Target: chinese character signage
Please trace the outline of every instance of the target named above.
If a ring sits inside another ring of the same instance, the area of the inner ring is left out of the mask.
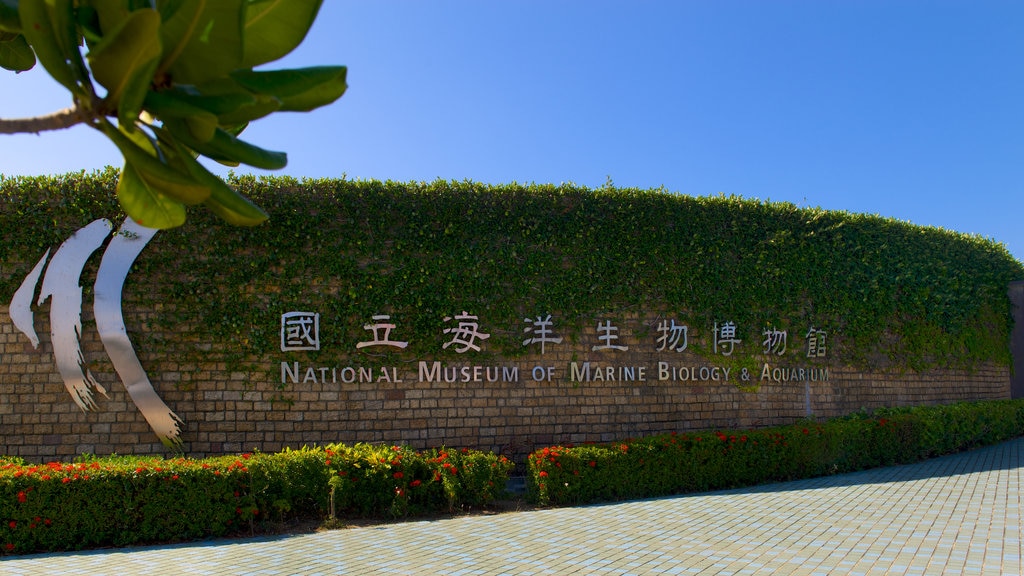
[[[652,335],[643,337],[639,345],[626,343],[618,322],[599,318],[584,344],[589,351],[607,353],[603,358],[624,358],[619,364],[572,360],[562,371],[549,363],[526,368],[510,363],[490,365],[446,364],[440,361],[418,360],[415,376],[422,382],[478,383],[519,381],[520,377],[532,378],[535,382],[552,382],[561,377],[571,382],[641,382],[649,380],[683,382],[757,382],[821,381],[828,379],[828,369],[816,367],[784,367],[763,363],[759,376],[747,368],[695,364],[680,360],[673,362],[665,360],[684,357],[675,355],[690,349],[690,326],[670,318],[659,320]],[[400,383],[411,377],[398,366],[303,366],[298,362],[282,361],[281,384],[304,382],[363,382]],[[459,313],[441,318],[438,327],[438,351],[451,351],[461,355],[482,352],[492,337],[478,315],[463,310]],[[283,352],[320,350],[320,313],[292,311],[281,315],[281,348]],[[550,313],[524,318],[522,346],[541,356],[570,347],[558,332],[555,318]],[[401,324],[389,314],[375,314],[362,327],[367,335],[353,345],[356,352],[370,348],[404,350],[410,342],[401,338]],[[729,357],[736,353],[745,341],[740,329],[733,320],[715,321],[710,332],[712,356]],[[785,356],[789,347],[789,331],[770,326],[762,329],[759,352],[763,357],[778,358]],[[826,357],[826,330],[810,327],[804,335],[806,358],[819,359]],[[654,352],[662,356],[653,364],[629,364],[631,345],[639,352]]]
[[[540,344],[540,353],[544,355],[545,349],[545,344],[550,343],[558,344],[562,343],[562,338],[553,336],[552,327],[552,317],[549,313],[544,319],[539,316],[534,320],[528,318],[524,320],[528,325],[523,331],[528,334],[533,333],[532,337],[526,339],[522,342],[523,346]]]
[[[319,330],[319,314],[308,312],[286,312],[281,319],[281,351],[290,351],[320,350]]]
[[[367,324],[362,327],[366,330],[372,332],[373,336],[372,340],[359,342],[355,345],[357,349],[374,346],[388,346],[403,349],[408,345],[408,342],[400,341],[394,341],[390,339],[391,331],[396,328],[396,324],[388,322],[391,320],[390,315],[375,315],[371,317],[375,323],[371,324]]]
[[[469,350],[480,351],[480,347],[476,343],[477,340],[485,340],[491,336],[488,334],[479,332],[478,317],[463,311],[461,315],[456,315],[454,319],[458,321],[457,327],[444,328],[443,334],[452,334],[452,339],[444,344],[442,348],[446,349],[454,345],[454,350],[459,353],[463,353]],[[443,322],[450,322],[452,317],[445,317]]]

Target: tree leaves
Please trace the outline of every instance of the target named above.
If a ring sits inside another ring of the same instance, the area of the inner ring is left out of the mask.
[[[131,136],[108,123],[104,123],[103,130],[119,148],[128,163],[137,170],[138,176],[153,188],[183,204],[193,205],[203,202],[210,194],[209,187],[197,182],[191,175],[181,172],[169,164],[170,156],[167,150],[157,150],[153,144],[140,135]]]
[[[237,136],[250,122],[278,111],[308,111],[335,101],[346,91],[346,69],[341,66],[254,72],[251,67],[282,57],[303,41],[322,4],[321,0],[13,0],[0,0],[0,66],[13,70],[30,69],[36,60],[73,95],[76,115],[107,136],[121,151],[127,163],[116,194],[127,212],[148,226],[166,228],[184,223],[185,206],[203,203],[231,224],[252,225],[265,221],[268,215],[210,173],[194,158],[201,155],[228,165],[245,164],[264,169],[284,168],[288,156],[241,140]],[[93,79],[106,90],[100,98],[93,85]],[[82,59],[82,39],[89,52]],[[116,127],[107,117],[117,118]]]
[[[294,50],[303,40],[311,27],[323,0],[248,0],[244,28],[243,57],[243,66],[251,68],[280,58]]]
[[[181,203],[168,197],[152,186],[140,176],[132,164],[128,163],[124,166],[117,188],[117,197],[122,207],[129,216],[139,224],[150,228],[165,229],[183,225],[186,219],[185,206]]]
[[[14,33],[20,33],[21,29],[18,2],[17,0],[0,0],[0,31],[4,31]]]
[[[139,114],[162,51],[158,34],[160,26],[160,15],[154,10],[140,10],[131,13],[121,24],[90,51],[88,60],[96,80],[107,89],[107,101],[118,108],[118,119],[121,126],[132,127]]]
[[[200,153],[216,160],[232,160],[256,167],[270,170],[282,168],[287,164],[286,155],[282,152],[269,151],[247,143],[237,138],[228,132],[220,128],[215,129],[212,137],[204,142],[194,138],[187,125],[178,120],[167,118],[165,125],[175,137],[190,148]]]
[[[33,49],[39,61],[53,78],[63,85],[77,97],[88,96],[92,90],[86,91],[84,87],[88,81],[88,75],[78,50],[77,33],[73,16],[73,0],[24,0],[19,3],[19,16],[23,26],[22,33]]]
[[[333,66],[263,72],[244,70],[233,72],[230,76],[241,85],[256,93],[276,97],[280,102],[280,111],[308,111],[330,103],[341,97],[347,88],[346,79],[347,69],[343,66]]]
[[[23,36],[19,34],[0,31],[0,66],[8,70],[19,72],[25,71],[34,67],[36,60],[34,53]]]
[[[176,7],[172,16],[164,21],[160,29],[160,37],[165,49],[164,58],[159,68],[170,75],[172,81],[179,84],[196,84],[225,75],[242,66],[243,20],[246,0],[165,0],[157,3],[158,9],[170,3]]]

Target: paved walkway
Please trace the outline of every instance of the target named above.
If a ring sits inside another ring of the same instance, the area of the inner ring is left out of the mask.
[[[0,561],[0,573],[7,575],[102,574],[225,574],[238,575],[327,574],[445,574],[449,575],[556,574],[1022,574],[1021,466],[1024,438],[991,447],[920,463],[837,476],[711,493],[589,507],[542,510],[338,530],[314,534],[127,549],[39,555]]]

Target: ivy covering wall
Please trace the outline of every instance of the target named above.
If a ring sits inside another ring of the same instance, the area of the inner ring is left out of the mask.
[[[984,362],[1009,365],[1010,304],[1006,295],[1007,283],[1024,278],[1024,268],[1001,245],[989,239],[877,217],[724,196],[695,198],[665,191],[553,185],[487,185],[471,182],[414,183],[243,177],[229,181],[270,213],[270,222],[254,228],[233,228],[196,209],[183,227],[157,234],[129,276],[124,298],[135,305],[168,310],[160,322],[187,323],[211,340],[228,344],[240,358],[278,353],[281,313],[291,310],[315,310],[331,322],[321,334],[323,354],[342,354],[367,335],[362,326],[375,314],[388,314],[400,322],[409,357],[443,357],[441,319],[468,310],[493,334],[485,352],[506,357],[522,354],[522,319],[552,313],[569,336],[601,317],[676,318],[691,325],[690,350],[710,355],[712,324],[733,320],[751,354],[759,353],[761,330],[770,325],[797,331],[813,326],[829,329],[831,353],[845,363],[901,368],[970,367]],[[121,219],[115,198],[116,171],[48,177],[0,177],[0,302],[6,304],[39,257],[95,218]]]

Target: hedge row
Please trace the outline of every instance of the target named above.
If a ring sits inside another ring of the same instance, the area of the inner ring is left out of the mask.
[[[206,538],[274,529],[286,521],[353,516],[387,518],[455,511],[462,508],[484,506],[503,492],[512,464],[503,457],[479,451],[438,449],[416,452],[405,446],[336,445],[270,454],[257,453],[204,459],[136,457],[81,458],[77,462],[30,465],[15,458],[0,458],[0,554],[77,549]]]
[[[489,185],[472,182],[407,183],[334,179],[303,180],[242,176],[228,182],[268,210],[272,218],[262,226],[244,229],[227,226],[204,211],[195,211],[183,227],[158,234],[137,261],[126,288],[126,300],[139,307],[163,306],[160,320],[169,326],[195,326],[202,341],[224,343],[225,354],[251,358],[279,352],[280,313],[294,309],[315,310],[324,318],[320,352],[309,353],[310,362],[331,362],[366,336],[363,326],[374,314],[390,314],[408,348],[401,353],[410,358],[459,356],[443,348],[442,319],[466,311],[479,317],[482,330],[492,335],[481,355],[517,356],[527,352],[522,343],[523,319],[552,313],[561,334],[569,338],[605,315],[671,317],[689,326],[689,351],[711,357],[715,322],[734,321],[741,343],[736,358],[761,354],[761,333],[767,326],[803,333],[811,326],[828,330],[830,355],[848,364],[885,363],[916,368],[1007,364],[1010,308],[1005,289],[1010,281],[1024,279],[1024,268],[999,244],[985,238],[878,217],[724,196],[694,197],[665,191],[560,185]],[[122,219],[115,199],[116,171],[48,177],[0,177],[0,301],[7,301],[41,255],[95,218]],[[160,351],[165,342],[134,336],[143,349]],[[800,360],[799,346],[789,346],[788,359]]]
[[[603,445],[553,446],[533,452],[528,459],[527,491],[532,500],[543,505],[569,505],[737,487],[849,472],[868,468],[910,462],[993,443],[1024,435],[1024,400],[1004,400],[921,407],[880,409],[871,413],[861,412],[820,424],[811,422],[758,430],[735,430],[661,435]]]
[[[414,451],[407,447],[357,444],[201,459],[110,456],[101,458],[85,457],[71,463],[27,464],[18,458],[0,457],[0,555],[207,538],[273,529],[285,521],[359,516],[389,518],[444,512],[486,505],[502,494],[514,464],[501,456],[467,449]],[[528,459],[527,491],[532,500],[543,505],[566,505],[724,488],[832,474],[919,460],[1024,435],[1024,400],[957,403],[944,406],[881,409],[840,418],[821,424],[810,422],[769,429],[668,434],[602,445],[554,446],[535,451]]]

